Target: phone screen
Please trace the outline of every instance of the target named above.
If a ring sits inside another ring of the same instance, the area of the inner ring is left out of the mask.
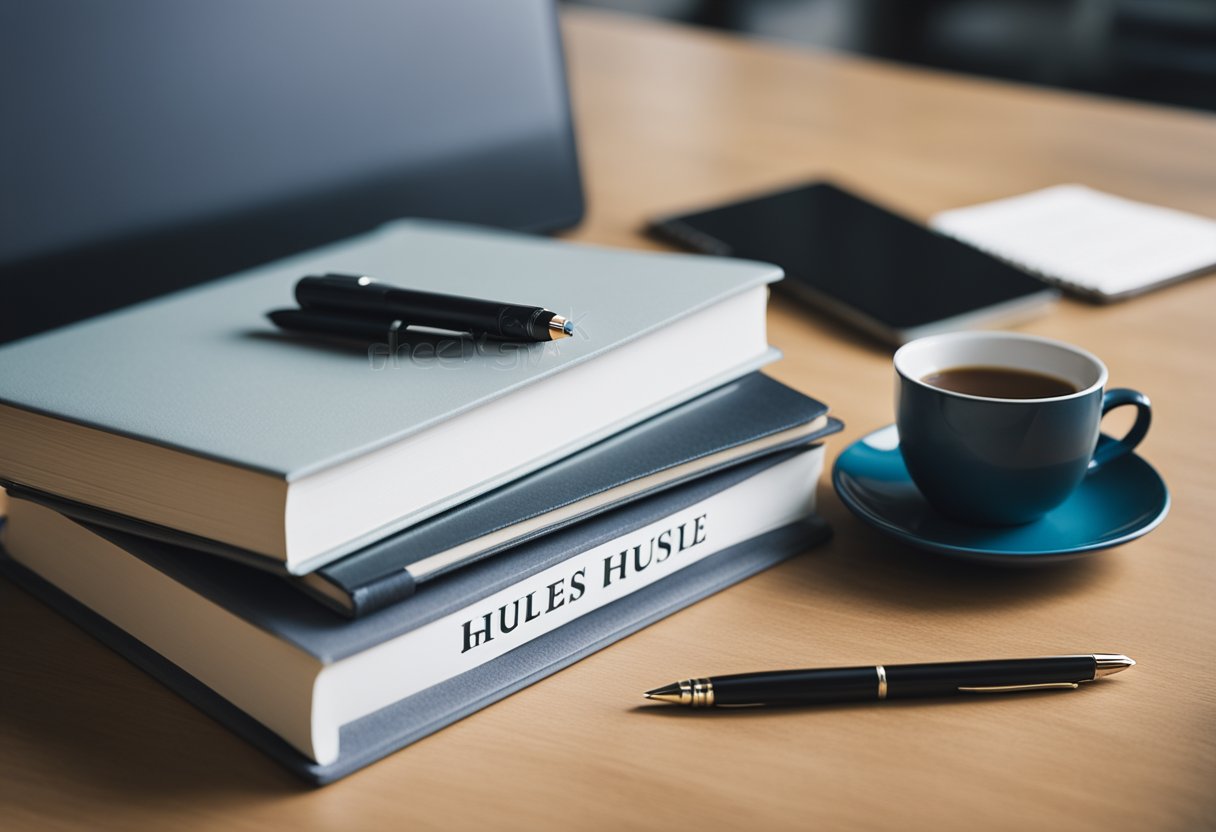
[[[786,271],[786,279],[775,286],[822,302],[838,311],[851,311],[891,332],[910,333],[938,321],[963,318],[979,310],[1041,295],[1047,301],[1056,293],[1033,277],[967,245],[934,232],[827,183],[817,183],[655,223],[651,230],[664,238],[700,251],[776,263]]]

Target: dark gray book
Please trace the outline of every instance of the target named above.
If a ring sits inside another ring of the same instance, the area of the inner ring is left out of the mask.
[[[291,584],[346,616],[360,617],[412,597],[418,586],[457,569],[574,523],[691,480],[769,454],[816,441],[841,429],[840,422],[827,416],[827,406],[756,372],[701,396],[504,487],[384,539],[305,576],[288,578]],[[270,561],[245,550],[16,486],[12,495],[38,502],[74,518],[262,566]]]
[[[787,450],[705,477],[550,535],[427,584],[411,601],[352,622],[337,618],[272,575],[220,558],[207,558],[155,541],[77,522],[36,504],[14,499],[3,533],[3,570],[139,665],[307,779],[321,783],[340,777],[436,730],[680,608],[823,540],[827,530],[813,518],[814,485],[823,466],[823,448]]]

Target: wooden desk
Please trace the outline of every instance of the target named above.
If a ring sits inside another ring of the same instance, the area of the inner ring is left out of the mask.
[[[1211,550],[1216,499],[1216,280],[1208,277],[1109,309],[1069,303],[1025,330],[1077,342],[1105,358],[1115,384],[1143,387],[1155,399],[1156,421],[1143,449],[1174,489],[1173,515],[1150,537],[1083,562],[1044,570],[1002,571],[952,562],[899,546],[855,521],[822,485],[822,509],[838,529],[835,542],[697,605],[334,786],[309,792],[242,742],[7,583],[0,582],[0,827],[16,830],[44,827],[93,829],[628,828],[1003,829],[1188,830],[1216,825],[1216,561]],[[914,216],[1062,182],[1082,182],[1129,196],[1216,216],[1216,120],[1204,115],[965,79],[823,54],[810,54],[623,18],[569,12],[565,26],[591,211],[572,240],[648,247],[637,231],[644,217],[818,175],[831,175]],[[640,708],[639,691],[677,676],[787,666],[1072,652],[1124,650],[1141,665],[1114,680],[1072,693],[794,711],[691,714]],[[771,338],[788,356],[771,371],[782,380],[828,401],[850,426],[831,450],[892,419],[890,357],[833,325],[777,300],[771,316]]]

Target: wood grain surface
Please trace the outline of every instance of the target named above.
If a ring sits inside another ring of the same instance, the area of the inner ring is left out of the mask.
[[[1004,570],[966,564],[908,549],[859,524],[821,482],[821,509],[837,528],[834,542],[696,605],[333,786],[309,791],[237,738],[8,583],[0,581],[0,827],[7,829],[241,830],[388,829],[948,829],[1192,830],[1216,826],[1216,563],[1211,546],[1216,533],[1216,280],[1208,276],[1111,308],[1067,302],[1023,331],[1067,339],[1104,357],[1114,385],[1139,387],[1152,396],[1156,419],[1141,451],[1163,474],[1174,495],[1173,513],[1152,535],[1118,549],[1053,569]],[[589,205],[587,221],[569,239],[628,247],[655,247],[638,233],[646,217],[826,175],[913,216],[1065,182],[1080,182],[1125,196],[1216,216],[1216,119],[1208,115],[977,80],[754,42],[601,13],[567,12],[564,23]],[[679,677],[781,667],[995,657],[1093,651],[1125,651],[1140,663],[1134,670],[1077,692],[796,710],[691,713],[641,705],[640,691]],[[780,380],[829,402],[849,428],[831,443],[829,461],[847,442],[892,420],[890,353],[801,308],[774,300],[770,338],[787,356],[770,371]]]

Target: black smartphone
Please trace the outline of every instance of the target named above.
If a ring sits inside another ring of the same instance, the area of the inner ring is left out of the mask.
[[[695,251],[771,262],[784,268],[787,277],[774,288],[802,299],[888,343],[898,345],[921,336],[954,329],[1012,324],[1040,313],[1058,297],[1058,292],[1035,278],[972,247],[945,236],[823,181],[691,213],[653,221],[648,228],[654,236]]]

